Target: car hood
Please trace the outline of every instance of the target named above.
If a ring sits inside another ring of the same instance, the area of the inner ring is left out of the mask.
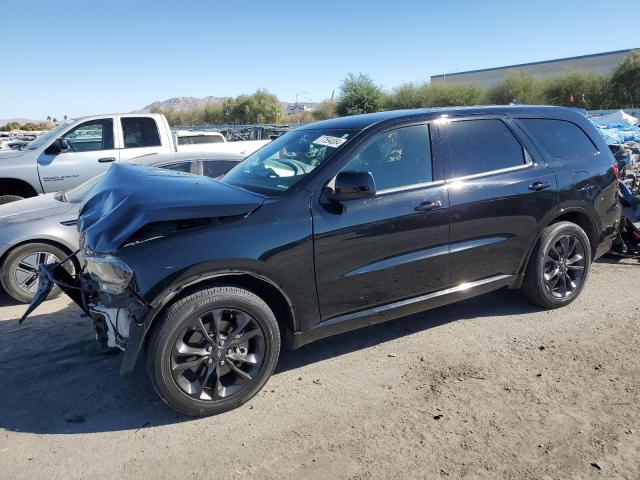
[[[69,219],[73,219],[76,215],[78,204],[73,204],[56,200],[55,194],[51,193],[13,202],[6,204],[0,205],[0,222],[5,223],[16,223],[32,221],[54,216],[66,216],[62,220],[67,220],[66,217],[70,215]]]
[[[21,157],[25,155],[26,151],[27,150],[14,150],[8,149],[10,150],[0,150],[0,163],[2,160],[9,159],[13,159]]]
[[[145,225],[155,222],[211,218],[221,218],[251,213],[263,203],[266,197],[206,177],[148,167],[123,164],[113,164],[104,177],[91,191],[83,203],[79,217],[79,226],[83,245],[93,251],[101,253],[111,253],[118,249],[135,233]]]

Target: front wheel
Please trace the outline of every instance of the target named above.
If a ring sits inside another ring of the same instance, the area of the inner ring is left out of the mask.
[[[195,416],[206,416],[220,413],[239,407],[258,393],[265,384],[275,368],[280,353],[280,333],[274,314],[261,298],[249,291],[235,287],[216,287],[199,291],[180,300],[169,308],[151,333],[147,353],[147,369],[156,391],[165,402],[175,409],[185,414]]]
[[[558,308],[568,304],[577,298],[582,290],[590,272],[591,260],[591,247],[588,237],[580,226],[570,222],[560,222],[546,227],[543,231],[530,258],[526,271],[522,290],[531,302],[547,308]]]
[[[3,264],[0,274],[0,281],[5,291],[14,299],[23,303],[30,303],[38,287],[39,271],[39,266],[43,264],[50,264],[59,262],[69,255],[56,246],[42,243],[27,243],[15,248],[9,252]],[[56,286],[47,298],[49,300],[55,298],[61,294],[61,290]],[[69,261],[63,266],[72,276],[75,272],[74,265]]]

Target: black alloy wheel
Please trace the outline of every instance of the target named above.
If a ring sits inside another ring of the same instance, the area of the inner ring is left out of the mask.
[[[588,278],[591,264],[591,247],[588,236],[580,226],[572,222],[562,221],[548,226],[544,228],[529,259],[522,285],[522,291],[531,302],[546,308],[557,308],[567,305],[576,299],[582,290]]]
[[[201,400],[213,400],[225,398],[238,393],[256,377],[263,363],[265,356],[265,347],[264,334],[260,326],[250,314],[236,309],[225,309],[217,308],[201,314],[196,314],[177,337],[171,355],[171,367],[173,379],[185,394]]]
[[[579,288],[582,282],[585,269],[586,260],[585,255],[585,248],[581,241],[576,235],[570,234],[566,234],[558,237],[550,244],[546,253],[543,274],[546,287],[549,293],[556,298],[565,298],[574,294]]]
[[[153,323],[147,342],[146,358],[148,374],[158,395],[171,407],[187,415],[202,416],[218,414],[240,406],[245,403],[261,390],[273,372],[279,356],[281,340],[278,322],[266,302],[252,292],[235,286],[221,286],[201,290],[182,298],[169,307],[163,315]]]

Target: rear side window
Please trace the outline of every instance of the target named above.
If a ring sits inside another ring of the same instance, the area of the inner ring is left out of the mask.
[[[451,170],[449,177],[454,178],[524,165],[525,161],[523,148],[505,124],[499,120],[462,120],[449,123],[446,127],[447,134],[451,151]]]
[[[178,144],[181,145],[209,144],[214,143],[223,143],[224,141],[221,136],[211,135],[201,135],[199,136],[184,136],[178,137]]]
[[[152,118],[146,117],[127,117],[121,119],[122,128],[125,148],[129,148],[152,147],[161,145],[158,130],[156,123]]]
[[[561,120],[547,119],[519,119],[518,122],[525,126],[538,140],[546,151],[553,156],[559,158],[597,154],[597,149],[582,129],[573,123]]]
[[[221,160],[206,160],[202,162],[203,166],[203,175],[212,178],[217,178],[227,173],[232,168],[240,162],[235,161]]]

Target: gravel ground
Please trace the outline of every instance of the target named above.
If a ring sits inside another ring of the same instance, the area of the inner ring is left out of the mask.
[[[501,291],[439,309],[331,338],[282,355],[277,372],[262,392],[243,408],[215,417],[194,420],[176,414],[157,399],[142,370],[125,381],[117,378],[120,356],[99,354],[89,322],[64,298],[45,303],[23,327],[16,322],[25,308],[0,295],[0,479],[148,478],[451,478],[562,479],[577,478],[640,479],[640,266],[635,262],[598,261],[582,297],[565,309],[545,312],[531,306],[515,292]]]

